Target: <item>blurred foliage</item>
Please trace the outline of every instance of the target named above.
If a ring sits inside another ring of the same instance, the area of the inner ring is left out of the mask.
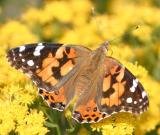
[[[80,135],[91,134],[101,134],[106,135],[121,134],[134,134],[138,135],[145,134],[149,135],[154,134],[160,134],[160,101],[159,97],[160,87],[160,4],[159,0],[104,0],[43,0],[45,1],[35,0],[35,4],[32,4],[28,1],[22,1],[21,6],[17,6],[18,0],[8,1],[10,0],[0,0],[0,18],[1,22],[0,27],[0,42],[1,46],[0,55],[0,68],[1,72],[0,77],[0,135],[12,134],[27,134],[34,135],[69,134],[73,135],[76,134]],[[106,40],[110,40],[111,46],[108,55],[118,59],[121,62],[141,81],[148,94],[149,94],[150,106],[148,111],[140,116],[136,116],[126,113],[118,113],[96,124],[79,124],[71,119],[71,113],[70,108],[63,113],[49,108],[40,97],[38,97],[36,88],[25,76],[9,66],[5,57],[7,50],[20,45],[35,42],[58,42],[65,43],[80,44],[93,49]],[[18,9],[23,7],[23,11]],[[92,10],[94,7],[95,11]]]

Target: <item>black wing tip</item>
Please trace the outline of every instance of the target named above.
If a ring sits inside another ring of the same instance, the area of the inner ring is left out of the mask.
[[[19,48],[14,48],[12,50],[11,48],[8,52],[7,51],[6,58],[10,65],[16,69],[19,69],[20,68],[20,64],[19,66],[17,59],[16,61],[17,57],[16,52],[18,49]]]
[[[11,49],[7,52],[6,57],[7,59],[10,64],[12,64],[14,60],[14,53],[13,49]]]

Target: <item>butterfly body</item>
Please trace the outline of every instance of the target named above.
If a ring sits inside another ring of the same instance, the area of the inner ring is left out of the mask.
[[[50,44],[46,43],[32,44],[27,45],[18,47],[10,50],[7,54],[8,60],[13,67],[22,71],[29,76],[38,87],[39,89],[39,93],[48,104],[52,108],[61,111],[65,110],[76,95],[77,99],[74,106],[73,113],[73,118],[77,121],[81,123],[88,123],[97,122],[115,113],[120,112],[130,112],[136,114],[144,112],[147,108],[149,104],[147,95],[143,87],[140,82],[136,79],[134,75],[119,62],[115,59],[111,57],[106,56],[106,52],[108,49],[108,43],[106,42],[100,47],[93,51],[87,48],[80,46],[57,44]]]

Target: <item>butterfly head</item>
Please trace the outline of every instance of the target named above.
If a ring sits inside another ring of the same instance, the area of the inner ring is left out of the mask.
[[[102,43],[101,47],[105,49],[105,52],[107,50],[108,52],[109,46],[109,41],[107,40],[103,43]]]

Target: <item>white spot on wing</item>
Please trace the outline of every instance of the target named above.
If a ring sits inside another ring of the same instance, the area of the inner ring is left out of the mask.
[[[22,59],[22,62],[25,62],[25,59]]]
[[[45,47],[43,45],[39,45],[34,49],[38,51],[39,50],[43,49]]]
[[[34,51],[33,55],[35,56],[39,56],[40,55],[40,51]]]
[[[131,92],[135,92],[136,89],[138,85],[138,79],[133,79],[133,84],[131,88],[130,89]]]
[[[142,94],[142,98],[145,98],[147,95],[145,91],[143,91]]]
[[[28,62],[27,60],[27,64],[30,66],[33,66],[34,64],[33,60],[29,60]]]
[[[130,97],[128,98],[127,98],[126,102],[128,103],[132,103],[132,98]]]
[[[20,46],[19,48],[19,52],[23,52],[25,50],[25,46]]]
[[[34,56],[39,56],[40,54],[40,52],[44,47],[42,43],[39,43],[37,47],[36,47],[34,52],[33,53]]]
[[[134,79],[136,80],[133,80],[133,86],[136,88],[138,84],[138,79]]]
[[[137,101],[134,101],[134,104],[137,104]]]
[[[131,92],[135,92],[136,88],[135,90],[135,87],[132,86],[130,89]]]

